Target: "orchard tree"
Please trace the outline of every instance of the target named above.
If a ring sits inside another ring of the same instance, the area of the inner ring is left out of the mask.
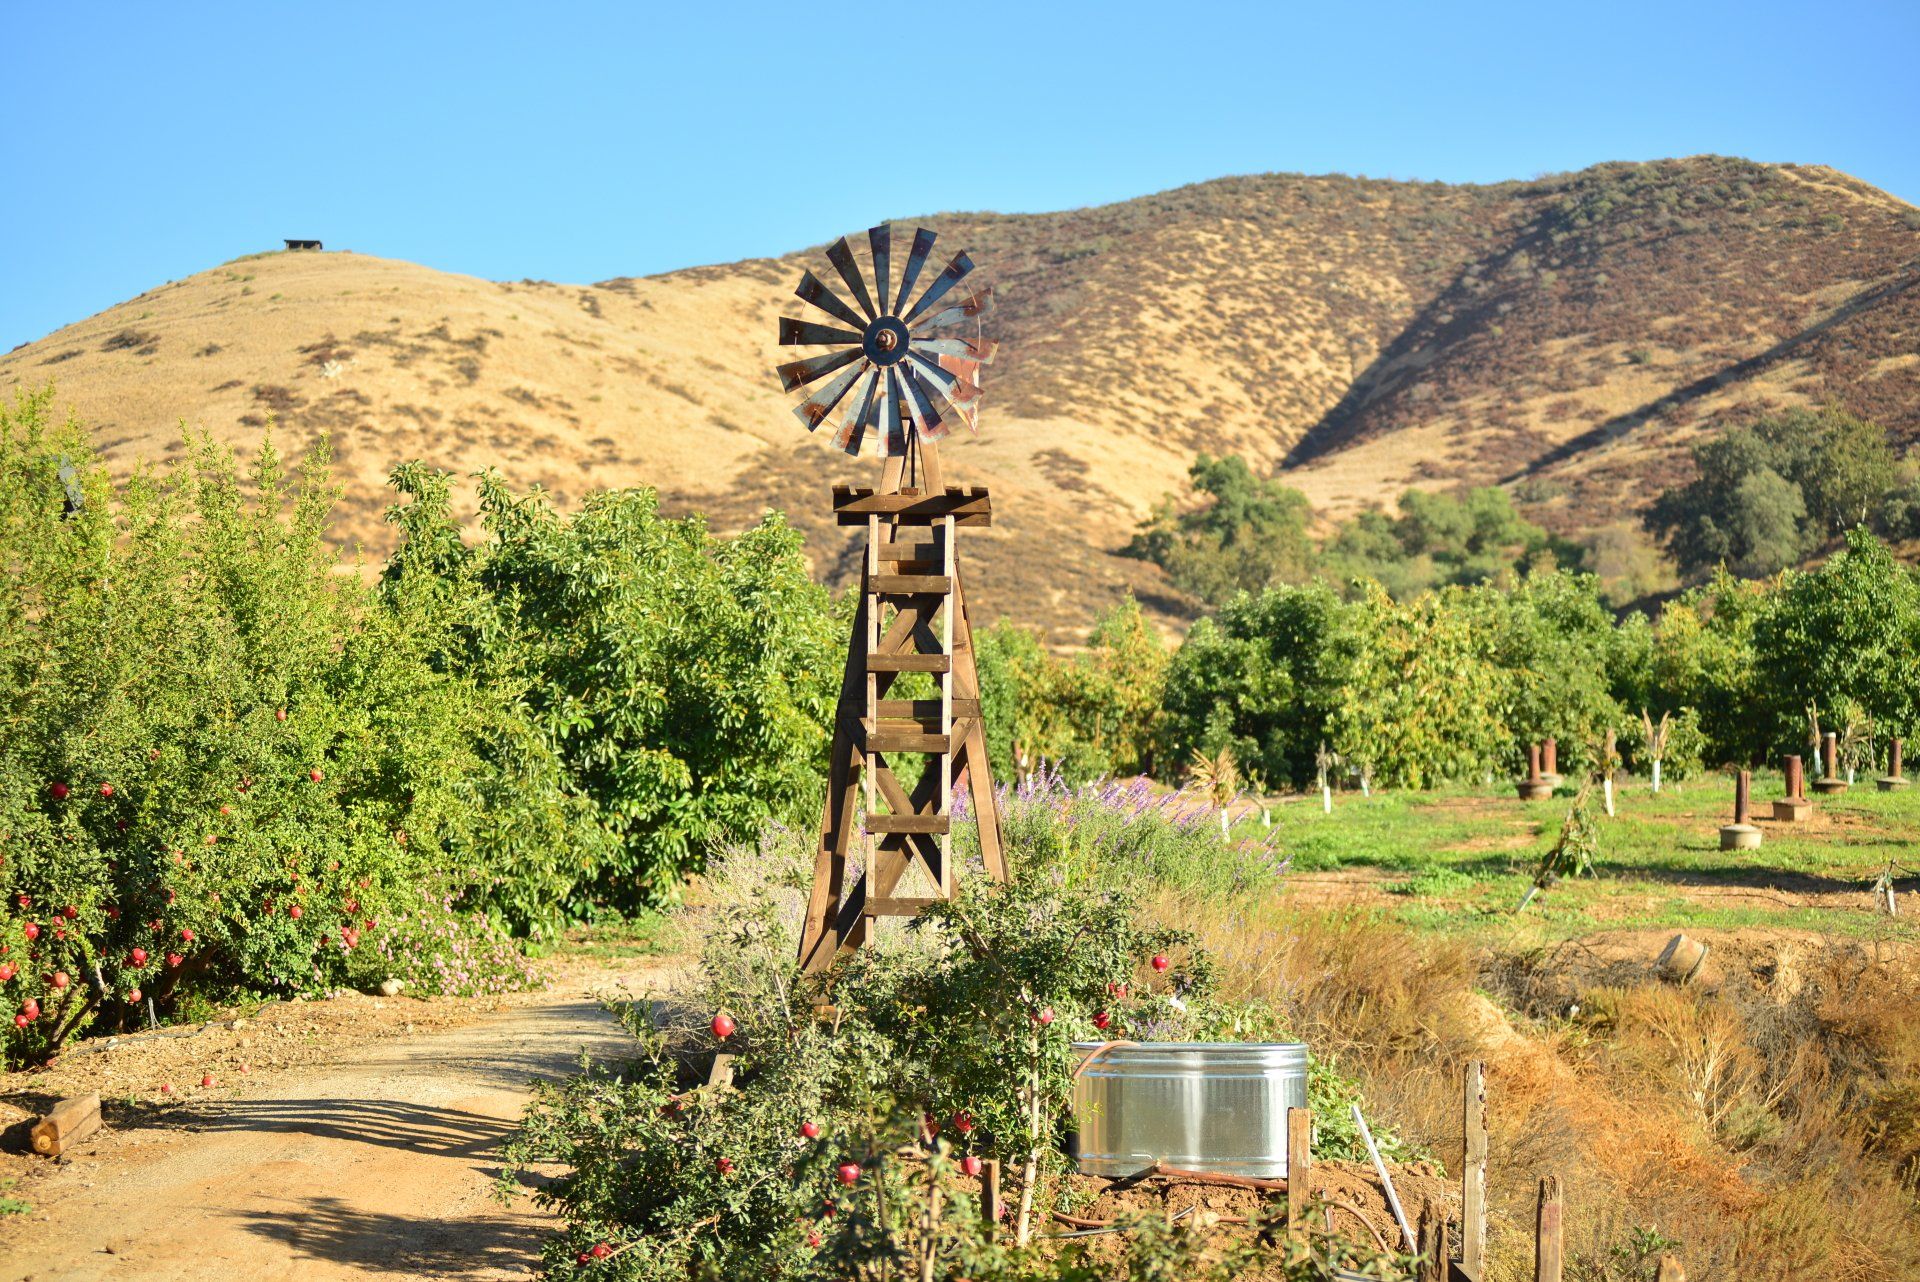
[[[1328,719],[1329,738],[1342,758],[1370,762],[1373,779],[1390,785],[1423,788],[1448,779],[1468,778],[1512,758],[1511,732],[1504,715],[1513,702],[1513,675],[1494,662],[1487,635],[1499,622],[1485,609],[1489,598],[1470,589],[1449,588],[1397,604],[1376,584],[1353,607],[1341,635],[1339,680]]]
[[[1826,709],[1850,702],[1886,734],[1911,734],[1920,708],[1920,581],[1912,570],[1894,560],[1887,546],[1866,530],[1857,529],[1847,534],[1846,549],[1813,573],[1789,573],[1772,608],[1757,621],[1752,638],[1755,660],[1767,676],[1768,706],[1776,738],[1786,742],[1812,703]]]
[[[289,475],[268,439],[243,478],[230,452],[198,436],[179,465],[138,473],[116,492],[77,423],[52,426],[48,393],[0,406],[0,703],[9,710],[0,744],[0,1016],[15,1021],[10,1058],[42,1056],[91,1022],[119,1028],[199,994],[305,991],[381,977],[394,908],[466,893],[472,872],[456,854],[467,826],[487,823],[469,784],[484,771],[471,746],[481,713],[471,684],[423,662],[397,621],[371,608],[358,576],[345,573],[323,539],[334,489],[324,440]]]
[[[1348,655],[1336,642],[1351,611],[1324,583],[1278,587],[1233,599],[1215,618],[1199,620],[1175,654],[1167,671],[1159,761],[1181,761],[1196,748],[1210,755],[1225,749],[1269,786],[1302,785],[1313,778],[1315,748],[1327,735],[1327,720],[1338,704]]]
[[[457,578],[459,595],[473,597],[470,612],[449,631],[444,662],[515,690],[539,742],[524,745],[521,765],[543,773],[551,751],[560,791],[585,799],[610,839],[574,852],[580,910],[597,900],[627,910],[668,900],[718,841],[748,835],[770,819],[797,820],[815,801],[837,695],[846,622],[809,576],[799,535],[776,514],[731,539],[714,538],[701,517],[665,518],[651,489],[592,494],[573,517],[560,516],[541,492],[517,497],[492,473],[478,485],[485,539],[471,551],[459,548],[444,485],[415,467],[395,474],[420,510],[396,517],[406,538],[389,581],[403,584],[414,571]],[[525,829],[526,837],[578,827],[577,817],[561,812]]]

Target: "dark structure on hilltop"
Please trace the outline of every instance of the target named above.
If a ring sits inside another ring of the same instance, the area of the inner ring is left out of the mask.
[[[319,251],[323,248],[321,240],[295,239],[284,239],[285,246],[288,251],[305,250]]]

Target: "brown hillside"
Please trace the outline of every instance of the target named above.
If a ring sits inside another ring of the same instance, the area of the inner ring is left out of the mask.
[[[1389,502],[1405,487],[1508,481],[1556,528],[1575,532],[1614,520],[1685,466],[1684,445],[1715,417],[1832,398],[1878,418],[1909,442],[1920,430],[1920,211],[1832,170],[1699,157],[1482,187],[1285,176],[1226,179],[1094,209],[1036,216],[948,215],[927,220],[954,246],[967,245],[997,286],[990,331],[1004,346],[990,373],[982,436],[949,449],[950,473],[995,487],[998,524],[971,542],[972,589],[986,617],[1011,612],[1071,636],[1125,586],[1172,610],[1155,571],[1111,554],[1198,451],[1236,451],[1278,468],[1331,514]],[[291,447],[326,429],[336,434],[347,491],[342,537],[384,549],[385,473],[412,456],[463,472],[494,465],[516,485],[545,484],[564,503],[593,487],[646,484],[728,526],[778,506],[806,531],[823,575],[843,576],[847,541],[821,519],[828,484],[873,472],[800,431],[773,379],[775,322],[808,253],[585,286],[490,282],[350,253],[257,255],[169,284],[0,358],[0,388],[54,381],[120,467],[179,448],[180,420],[250,449],[270,415]]]

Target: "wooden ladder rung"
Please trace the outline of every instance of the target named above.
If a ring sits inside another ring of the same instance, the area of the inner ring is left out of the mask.
[[[894,595],[949,595],[952,589],[952,580],[950,576],[938,575],[880,573],[870,577],[869,590],[875,594]]]
[[[951,752],[951,736],[937,733],[928,733],[916,728],[893,728],[883,727],[866,735],[865,747],[870,752],[879,752],[941,754]]]
[[[865,669],[869,672],[901,672],[916,671],[944,673],[952,670],[952,656],[944,654],[929,654],[907,653],[903,654],[868,654]]]
[[[950,816],[943,814],[870,814],[865,817],[864,831],[874,834],[900,833],[911,834],[944,834],[950,831]]]
[[[937,699],[909,700],[899,699],[880,699],[878,703],[878,714],[883,719],[913,720],[917,722],[938,721],[941,714],[941,701]],[[955,718],[979,716],[979,701],[974,699],[953,698],[952,711]]]
[[[929,905],[946,901],[939,897],[886,897],[869,899],[863,909],[867,916],[892,916],[909,917],[916,916]]]

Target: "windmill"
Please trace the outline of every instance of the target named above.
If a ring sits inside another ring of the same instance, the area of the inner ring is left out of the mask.
[[[826,428],[835,445],[856,457],[871,438],[883,457],[879,487],[835,485],[832,501],[838,524],[867,530],[860,589],[834,725],[828,792],[800,949],[803,966],[817,972],[866,940],[874,917],[915,915],[929,903],[957,893],[952,841],[953,803],[963,782],[978,828],[986,872],[1001,881],[1008,877],[997,799],[987,758],[975,657],[956,555],[956,529],[990,524],[991,506],[985,487],[948,487],[943,483],[937,445],[958,422],[976,431],[981,368],[992,359],[995,345],[980,336],[979,320],[992,291],[974,284],[972,259],[959,252],[921,288],[936,236],[917,228],[896,285],[892,276],[891,229],[881,225],[868,231],[869,276],[844,237],[828,248],[827,258],[852,300],[851,305],[810,270],[803,273],[795,295],[831,320],[781,318],[780,345],[832,349],[778,366],[783,388],[803,394],[794,411],[810,432]],[[889,698],[891,688],[907,673],[929,673],[938,698]],[[915,896],[897,893],[917,868],[933,893]],[[917,778],[900,768],[914,757],[923,762]],[[857,844],[862,867],[847,885]]]

